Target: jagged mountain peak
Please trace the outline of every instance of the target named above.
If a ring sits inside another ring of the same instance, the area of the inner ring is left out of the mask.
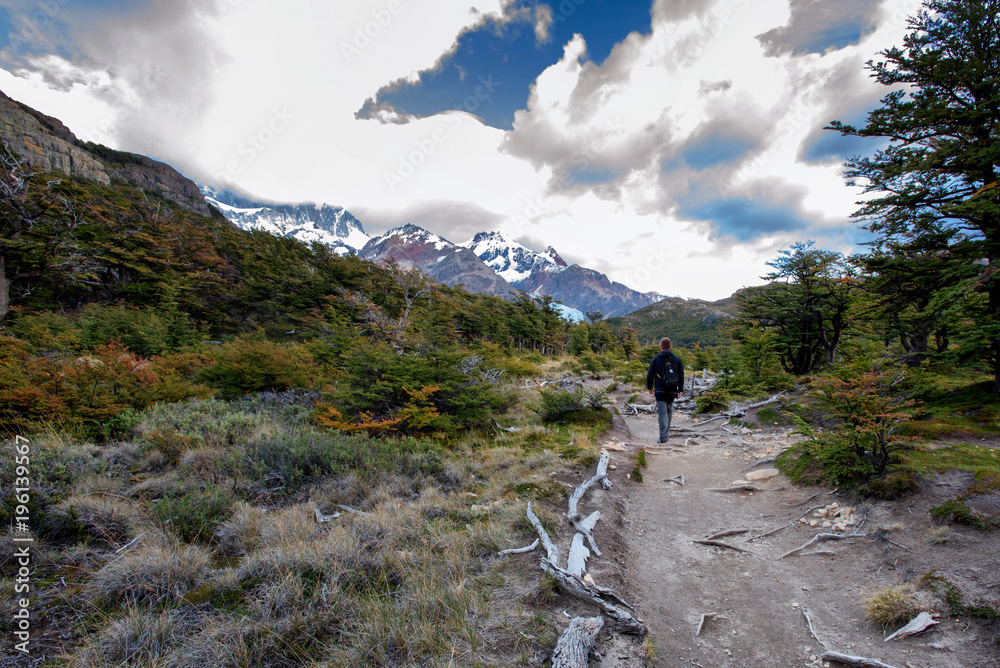
[[[366,245],[370,238],[365,232],[360,221],[344,208],[323,203],[285,204],[255,200],[235,192],[201,185],[200,189],[207,202],[221,211],[226,218],[243,229],[267,231],[278,236],[295,238],[306,243],[318,242],[331,246],[336,252],[343,253],[355,252]]]
[[[552,261],[556,266],[561,267],[569,267],[568,263],[564,260],[552,246],[548,246],[544,252],[543,255]]]

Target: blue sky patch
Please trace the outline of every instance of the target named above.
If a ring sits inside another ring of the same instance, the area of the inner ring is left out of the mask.
[[[782,233],[808,230],[812,224],[803,218],[790,206],[784,206],[742,198],[712,200],[692,207],[682,207],[679,212],[682,216],[709,222],[719,236],[731,237],[741,242],[749,242],[759,238]]]
[[[710,134],[697,140],[682,151],[682,158],[690,168],[700,170],[710,168],[723,163],[734,163],[755,147],[754,142],[747,138],[723,134]]]
[[[845,136],[835,130],[826,130],[819,128],[804,139],[799,151],[799,159],[811,163],[821,163],[835,160],[843,162],[857,155],[867,156],[872,155],[878,150],[887,147],[887,142],[880,139]],[[852,113],[848,118],[835,119],[859,128],[864,127],[867,123],[868,110]]]
[[[651,3],[647,0],[567,0],[548,2],[525,0],[509,8],[509,12],[530,7],[530,19],[513,21],[503,26],[492,20],[460,37],[456,51],[445,59],[438,70],[422,72],[419,82],[401,84],[394,88],[384,88],[375,95],[378,104],[387,103],[403,113],[426,117],[448,110],[461,110],[476,114],[488,125],[502,129],[511,129],[515,111],[526,107],[531,85],[544,70],[562,58],[564,46],[577,33],[581,33],[587,42],[588,58],[602,64],[614,47],[632,31],[647,32],[651,29]],[[536,38],[535,19],[540,5],[548,6],[552,18],[547,41],[541,42]],[[484,99],[479,79],[491,80],[497,83]],[[369,103],[360,112],[365,117],[374,106]]]

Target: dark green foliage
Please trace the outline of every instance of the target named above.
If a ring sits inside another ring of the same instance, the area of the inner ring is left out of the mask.
[[[626,327],[633,329],[638,343],[648,345],[655,344],[664,336],[670,337],[675,347],[704,346],[715,346],[725,342],[728,325],[737,311],[735,302],[731,298],[714,302],[669,298],[627,315],[608,318],[605,322],[614,329]],[[645,355],[640,353],[640,359],[646,359]]]
[[[887,146],[872,157],[855,157],[847,163],[847,178],[861,182],[870,195],[856,214],[879,238],[875,244],[923,246],[928,238],[946,243],[948,262],[978,279],[963,284],[962,277],[935,284],[944,304],[950,295],[975,290],[984,296],[982,314],[969,323],[975,337],[990,343],[980,350],[980,358],[988,362],[994,378],[993,393],[1000,393],[1000,277],[994,269],[1000,258],[1000,203],[998,143],[1000,128],[1000,81],[995,74],[1000,66],[1000,0],[926,0],[922,11],[910,21],[911,30],[901,46],[881,51],[882,60],[868,65],[872,77],[890,90],[882,101],[883,106],[869,114],[866,126],[858,128],[835,122],[831,127],[845,135],[889,140]],[[900,304],[907,316],[917,314],[910,328],[919,343],[924,334],[919,329],[943,323],[929,301],[925,307],[918,301]]]
[[[965,602],[965,598],[958,586],[933,570],[921,576],[920,585],[940,595],[948,605],[948,614],[955,616],[966,614],[970,617],[991,620],[1000,619],[1000,611],[995,604],[983,599],[977,599],[970,604]]]
[[[988,517],[976,513],[967,506],[964,502],[967,497],[962,496],[948,501],[930,509],[930,516],[953,523],[972,527],[983,532],[989,531],[997,527],[997,522]]]
[[[212,541],[216,527],[229,518],[235,501],[232,491],[215,485],[210,485],[205,488],[185,490],[179,493],[166,495],[151,506],[151,515],[163,527],[184,541],[191,542],[198,541],[207,542]]]
[[[746,289],[738,295],[741,320],[771,333],[771,339],[755,333],[749,340],[765,356],[773,350],[785,371],[792,374],[804,374],[820,366],[834,364],[842,338],[849,329],[859,286],[856,268],[839,253],[812,248],[810,243],[794,243],[790,250],[781,251],[778,259],[768,263],[776,271],[763,277],[769,285]]]
[[[260,487],[289,486],[293,489],[326,476],[343,474],[351,472],[370,478],[389,472],[418,477],[437,474],[442,466],[440,446],[430,441],[405,438],[387,439],[320,431],[313,429],[279,437],[262,437],[247,445],[244,475]]]
[[[588,391],[582,388],[571,390],[552,388],[539,391],[539,405],[533,409],[541,418],[544,422],[577,424],[582,425],[598,425],[606,422],[610,424],[611,414],[604,407],[605,392],[601,388]]]
[[[359,339],[351,343],[338,362],[344,374],[330,398],[340,411],[353,415],[363,414],[378,419],[391,418],[409,404],[413,393],[428,388],[437,388],[429,396],[429,403],[436,413],[423,411],[424,422],[419,426],[419,431],[451,433],[461,429],[486,427],[492,414],[509,406],[512,398],[482,373],[485,369],[481,363],[471,364],[470,356],[458,350],[428,349],[402,354],[386,342]]]

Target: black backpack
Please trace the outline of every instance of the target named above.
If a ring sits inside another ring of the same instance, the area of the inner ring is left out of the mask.
[[[664,361],[663,371],[662,375],[658,375],[665,390],[670,393],[676,393],[679,389],[679,370],[675,363],[673,356],[667,356]]]

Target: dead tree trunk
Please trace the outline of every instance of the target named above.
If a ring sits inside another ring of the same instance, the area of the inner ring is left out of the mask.
[[[574,618],[558,640],[552,656],[552,668],[587,668],[589,654],[593,650],[597,635],[604,626],[604,621],[601,616],[589,618]]]

